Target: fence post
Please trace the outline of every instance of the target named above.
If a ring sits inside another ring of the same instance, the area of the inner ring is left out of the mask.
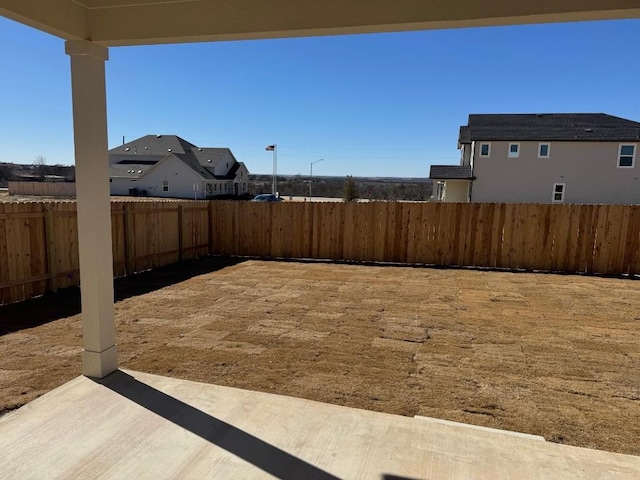
[[[209,199],[208,210],[208,251],[210,256],[212,256],[214,252],[213,231],[213,201]]]
[[[52,207],[50,203],[46,203],[44,207],[45,237],[46,250],[49,281],[49,290],[55,293],[58,289],[58,274],[57,269],[56,246],[54,224],[54,217]]]
[[[134,218],[135,212],[132,212],[133,204],[127,202],[124,207],[124,218],[125,240],[125,252],[126,274],[129,275],[135,273],[135,220]]]
[[[183,222],[184,220],[184,208],[181,203],[178,207],[178,242],[179,260],[181,263],[184,259],[184,254],[183,250],[184,246],[183,234],[184,226]]]

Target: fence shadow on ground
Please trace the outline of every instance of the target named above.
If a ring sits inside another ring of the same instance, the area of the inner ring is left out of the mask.
[[[0,336],[21,330],[38,326],[63,318],[79,314],[81,310],[80,290],[77,286],[59,290],[57,293],[48,293],[42,296],[21,302],[0,306]],[[142,295],[189,279],[199,275],[210,273],[244,262],[243,258],[205,257],[195,260],[191,260],[173,264],[125,277],[114,279],[114,293],[116,302],[135,296]]]

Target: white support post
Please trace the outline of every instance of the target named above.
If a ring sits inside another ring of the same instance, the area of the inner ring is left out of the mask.
[[[66,41],[65,52],[71,57],[71,72],[75,152],[77,209],[83,332],[83,374],[91,377],[102,378],[119,368],[115,338],[112,244],[111,239],[111,217],[108,162],[105,68],[105,62],[108,58],[108,48],[86,41]]]

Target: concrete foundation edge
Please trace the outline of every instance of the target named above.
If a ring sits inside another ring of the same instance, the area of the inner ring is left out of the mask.
[[[538,441],[546,441],[543,436],[529,434],[498,429],[493,428],[462,423],[416,415],[414,418],[423,421],[428,421],[441,424],[469,429],[472,429],[489,432],[487,433],[502,434],[516,436],[522,438],[526,438]]]

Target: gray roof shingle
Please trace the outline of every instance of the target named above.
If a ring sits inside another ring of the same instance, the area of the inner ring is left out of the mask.
[[[124,154],[151,155],[155,156],[160,155],[164,157],[169,153],[180,153],[178,154],[190,153],[198,147],[176,135],[147,135],[109,150],[109,154]]]
[[[153,165],[143,164],[121,164],[112,164],[109,166],[110,172],[110,177],[118,178],[116,177],[135,179],[139,178],[147,172]]]
[[[432,165],[430,168],[430,173],[429,178],[438,180],[453,179],[466,179],[470,180],[473,179],[471,168],[469,165],[462,166],[456,165]]]
[[[551,113],[547,114],[469,114],[468,126],[460,126],[459,143],[468,143],[479,140],[528,141],[640,141],[640,123],[602,113]]]

